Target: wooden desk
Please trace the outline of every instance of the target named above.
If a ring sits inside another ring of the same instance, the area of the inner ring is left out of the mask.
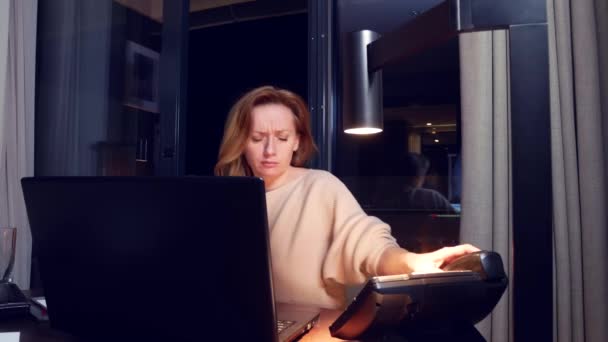
[[[67,334],[56,331],[50,328],[48,322],[39,322],[32,318],[28,318],[13,319],[0,321],[0,332],[12,332],[21,331],[20,342],[75,342],[76,339]],[[339,339],[331,338],[328,327],[340,314],[340,310],[322,310],[319,322],[310,332],[302,337],[299,341],[306,342],[344,341]]]
[[[329,325],[340,315],[341,311],[339,310],[325,310],[324,308],[321,312],[319,321],[315,327],[307,334],[302,337],[299,341],[306,342],[314,342],[337,341],[345,341],[343,340],[331,337],[329,330]]]

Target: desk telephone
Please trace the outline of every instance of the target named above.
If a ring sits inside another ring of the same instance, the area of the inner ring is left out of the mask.
[[[442,267],[444,272],[421,274],[407,274],[375,277],[371,278],[342,314],[329,326],[332,336],[344,339],[367,339],[389,333],[405,336],[407,341],[440,339],[448,335],[453,342],[458,334],[468,341],[475,340],[484,341],[473,325],[489,314],[501,297],[508,283],[500,255],[490,251],[480,251],[462,256]]]

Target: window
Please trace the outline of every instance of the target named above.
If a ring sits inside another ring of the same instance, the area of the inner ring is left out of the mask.
[[[441,47],[424,52],[397,65],[382,69],[383,79],[384,131],[378,134],[365,136],[344,134],[338,121],[335,157],[335,173],[348,187],[368,214],[376,216],[391,225],[393,234],[402,246],[415,252],[423,252],[458,243],[460,219],[460,93],[458,41],[456,37]],[[370,4],[347,5],[347,1],[338,1],[338,31],[341,38],[349,32],[366,29],[382,34],[390,31],[436,4],[427,3],[428,8],[414,8],[416,4],[387,1],[385,5],[372,8]],[[379,15],[361,15],[373,12]],[[340,55],[348,52],[339,50]]]

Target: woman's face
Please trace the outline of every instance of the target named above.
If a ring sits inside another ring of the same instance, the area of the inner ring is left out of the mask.
[[[293,154],[297,150],[299,143],[299,137],[296,131],[294,114],[290,109],[283,105],[279,104],[266,104],[264,105],[256,106],[251,113],[251,128],[244,153],[247,162],[255,175],[264,179],[267,185],[271,184],[281,177],[289,169]]]

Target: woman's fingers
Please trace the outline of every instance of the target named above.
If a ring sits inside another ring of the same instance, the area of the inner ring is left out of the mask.
[[[416,272],[433,272],[438,271],[442,267],[459,257],[474,252],[479,251],[480,249],[470,244],[459,245],[450,247],[444,247],[433,252],[427,253],[417,254],[416,261],[409,267]]]
[[[453,260],[461,256],[478,251],[481,250],[480,249],[470,244],[464,244],[451,247],[445,247],[440,249],[432,253],[437,253],[436,255],[437,261],[440,265],[440,267],[451,262]]]

